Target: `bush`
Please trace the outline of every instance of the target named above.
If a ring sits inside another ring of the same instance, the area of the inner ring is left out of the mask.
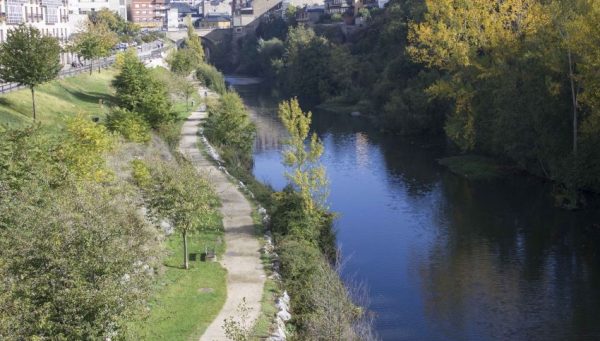
[[[170,65],[171,71],[179,75],[187,76],[193,71],[196,66],[197,61],[193,51],[184,47],[183,49],[173,50],[169,55],[166,62]]]
[[[210,89],[220,94],[224,94],[227,90],[226,88],[225,81],[223,76],[216,68],[211,65],[205,63],[201,63],[196,72],[196,78],[203,84]]]
[[[133,142],[144,143],[149,141],[151,137],[150,132],[150,128],[147,122],[137,113],[132,112],[126,109],[116,108],[109,113],[106,118],[106,125],[109,130],[118,132],[128,140]]]
[[[117,94],[116,96],[121,106],[126,109],[131,111],[140,113],[153,129],[165,122],[169,122],[176,119],[176,113],[173,112],[168,90],[167,85],[162,81],[158,79],[138,60],[134,52],[125,52],[120,59],[120,72],[115,78],[113,82]]]
[[[4,130],[0,125],[0,182],[9,188],[17,189],[38,179],[43,177],[53,184],[55,179],[63,179],[64,167],[60,167],[55,161],[59,144],[56,139],[52,139],[49,135],[42,134],[40,127],[36,125],[27,128],[16,130]]]
[[[359,325],[362,315],[362,310],[353,303],[349,292],[341,281],[337,270],[329,264],[318,249],[309,243],[289,237],[279,241],[277,251],[280,256],[281,268],[284,285],[290,294],[294,320],[299,328],[299,338],[309,340],[365,340],[362,329],[363,325]]]
[[[101,182],[112,180],[112,173],[106,166],[106,162],[103,155],[114,147],[114,140],[105,127],[95,123],[81,115],[72,118],[67,121],[65,140],[61,141],[62,146],[58,156],[71,172],[80,178]]]
[[[224,92],[217,101],[209,104],[208,111],[208,117],[205,124],[205,136],[221,151],[221,155],[229,165],[250,168],[252,164],[252,148],[254,141],[255,127],[248,114],[241,98],[234,92]]]
[[[70,181],[64,178],[60,188],[52,189],[33,183],[17,192],[4,192],[0,197],[11,199],[9,205],[0,205],[0,313],[0,337],[4,340],[89,340],[115,338],[125,324],[142,305],[149,293],[159,248],[155,229],[147,224],[139,214],[135,200],[125,191],[116,186],[100,185],[85,181]]]
[[[131,161],[133,179],[136,185],[141,188],[145,188],[151,184],[152,178],[150,171],[150,169],[144,161],[140,160]]]
[[[167,144],[171,150],[175,150],[177,148],[179,141],[181,137],[181,125],[176,122],[167,122],[159,125],[156,130],[158,134]]]

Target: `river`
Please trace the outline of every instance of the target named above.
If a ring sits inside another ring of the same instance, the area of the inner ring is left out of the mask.
[[[330,186],[329,206],[339,215],[336,221],[337,240],[345,262],[343,278],[367,284],[370,300],[369,309],[375,313],[375,328],[383,340],[600,340],[600,209],[569,212],[555,208],[551,195],[551,186],[531,177],[517,176],[492,180],[472,181],[453,174],[437,164],[436,160],[447,154],[445,141],[433,139],[405,139],[381,134],[364,118],[315,111],[312,127],[326,146],[322,161],[327,170]],[[258,179],[280,190],[285,184],[280,154],[283,129],[276,116],[276,100],[258,85],[235,85],[250,109],[258,130],[254,153],[254,174]]]

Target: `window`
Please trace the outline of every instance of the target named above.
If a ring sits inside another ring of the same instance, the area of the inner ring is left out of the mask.
[[[59,22],[59,7],[61,6],[62,0],[42,0],[41,5],[46,7],[46,24],[55,24]],[[40,20],[43,15],[43,9],[40,8]],[[55,36],[57,31],[53,31]],[[36,13],[37,15],[37,8]]]
[[[139,8],[139,4],[135,4],[134,6],[135,8]]]

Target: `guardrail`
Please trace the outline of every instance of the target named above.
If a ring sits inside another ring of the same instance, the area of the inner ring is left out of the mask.
[[[90,71],[90,64],[79,67],[70,67],[66,69],[61,70],[56,78],[63,78],[72,76]],[[104,60],[96,61],[93,65],[93,70],[106,69],[113,65],[115,61],[115,55],[102,59]],[[15,83],[0,83],[0,93],[3,94],[21,89],[27,88],[26,86]],[[146,52],[142,55],[138,55],[140,61],[144,61],[149,59],[158,58],[160,57],[162,52],[166,50],[166,48],[160,48],[162,49],[157,49]]]

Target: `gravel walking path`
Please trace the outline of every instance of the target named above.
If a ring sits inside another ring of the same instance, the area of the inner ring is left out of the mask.
[[[206,111],[196,111],[191,114],[183,126],[180,143],[180,150],[195,166],[202,174],[206,174],[216,190],[222,202],[221,210],[225,232],[226,250],[221,263],[228,272],[227,277],[227,299],[221,311],[202,336],[201,341],[227,340],[223,328],[223,322],[226,318],[237,317],[237,309],[245,297],[247,307],[250,308],[250,323],[254,322],[260,316],[262,294],[266,276],[260,258],[260,245],[258,240],[255,236],[253,220],[251,216],[252,208],[250,204],[235,185],[231,183],[227,176],[216,168],[202,153],[198,148],[198,126],[207,115]]]

